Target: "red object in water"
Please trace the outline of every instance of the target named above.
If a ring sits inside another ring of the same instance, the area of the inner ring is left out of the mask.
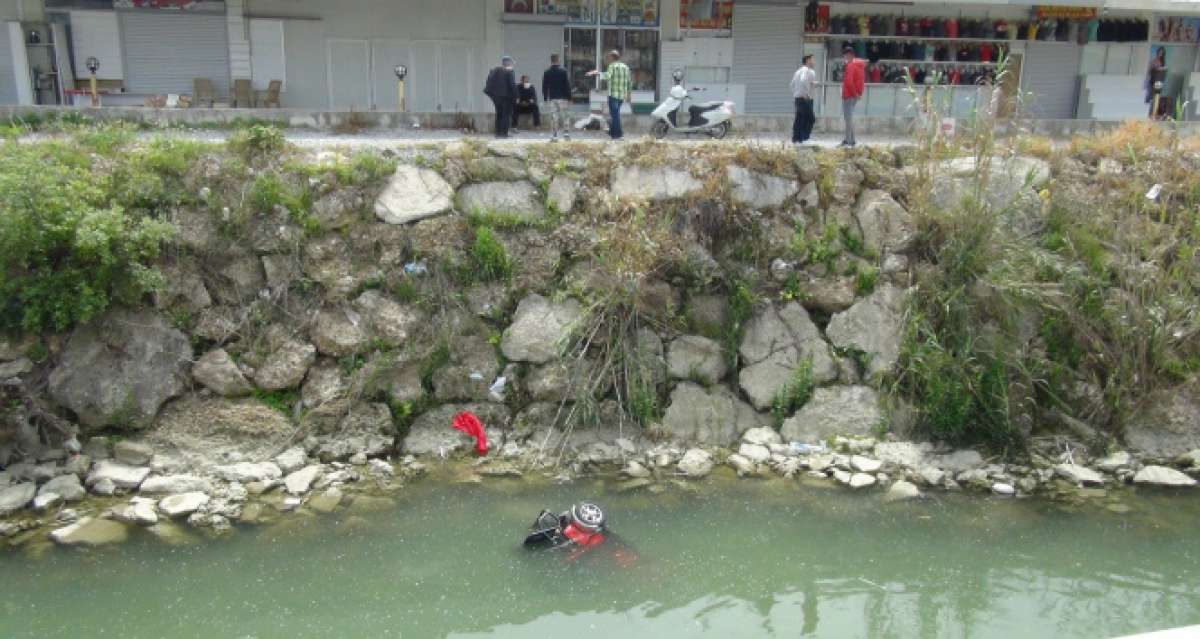
[[[453,418],[452,427],[474,438],[475,440],[475,449],[478,455],[486,455],[489,449],[487,439],[483,425],[480,421],[477,416],[470,412],[463,412],[458,414]]]

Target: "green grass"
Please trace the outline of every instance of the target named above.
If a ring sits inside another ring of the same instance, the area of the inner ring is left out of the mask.
[[[253,393],[253,397],[266,406],[281,413],[286,416],[291,417],[294,409],[300,398],[298,391],[293,389],[278,391],[265,391],[257,388]]]
[[[784,421],[805,405],[810,399],[815,388],[813,377],[813,363],[811,357],[806,357],[792,374],[786,385],[774,398],[772,402],[771,412],[774,423],[777,429],[782,425]]]
[[[475,228],[475,239],[469,250],[470,268],[471,274],[477,279],[485,281],[496,281],[505,280],[511,277],[513,269],[512,261],[503,245],[495,236],[492,230],[485,226]]]

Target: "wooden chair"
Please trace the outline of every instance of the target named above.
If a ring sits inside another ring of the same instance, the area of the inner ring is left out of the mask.
[[[233,106],[236,108],[253,108],[255,104],[254,94],[250,79],[236,79],[233,85]]]
[[[212,108],[214,104],[216,96],[215,88],[211,80],[206,78],[195,78],[193,81],[193,105],[197,107],[205,106]]]
[[[261,106],[268,108],[281,108],[280,95],[282,87],[282,81],[278,80],[271,80],[265,93]]]

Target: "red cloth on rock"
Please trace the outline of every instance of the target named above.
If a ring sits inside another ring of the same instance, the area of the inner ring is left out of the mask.
[[[480,421],[477,416],[470,412],[463,412],[454,416],[452,423],[452,427],[474,438],[475,440],[475,449],[478,455],[486,455],[489,447],[483,425]]]

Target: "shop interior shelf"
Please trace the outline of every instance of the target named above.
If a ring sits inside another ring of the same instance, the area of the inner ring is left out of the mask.
[[[908,41],[962,43],[1002,43],[1027,42],[1027,40],[1014,39],[980,38],[967,38],[927,37],[916,35],[898,36],[876,35],[846,34],[818,33],[804,33],[805,37],[816,38],[853,41],[862,40],[893,41]],[[1038,41],[1037,42],[1053,42],[1053,41]]]
[[[967,61],[937,61],[915,60],[893,59],[880,59],[878,63],[893,64],[918,65],[941,65],[986,67],[997,66],[997,62]]]

